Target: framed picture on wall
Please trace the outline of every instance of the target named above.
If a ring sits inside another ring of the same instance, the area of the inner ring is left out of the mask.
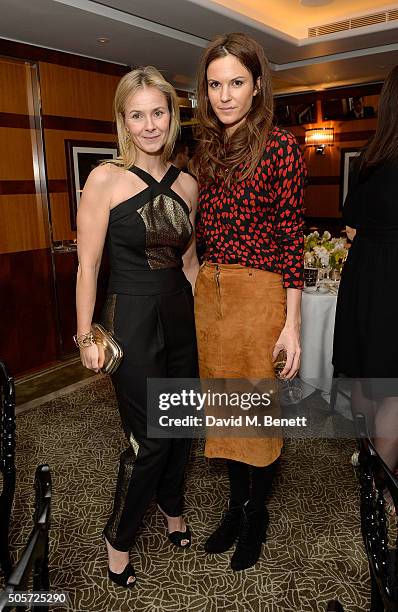
[[[82,190],[90,172],[102,161],[108,159],[116,158],[118,153],[116,144],[109,142],[92,141],[78,140],[65,140],[65,149],[70,210],[71,226],[72,230],[76,230],[76,216],[80,200]]]
[[[340,173],[340,209],[342,209],[347,195],[349,182],[350,172],[351,172],[354,160],[357,158],[360,152],[360,148],[346,148],[341,150]]]
[[[285,104],[282,99],[277,98],[275,102],[274,111],[274,116],[278,125],[283,126],[301,125],[314,122],[316,121],[316,104],[311,102],[298,104]]]

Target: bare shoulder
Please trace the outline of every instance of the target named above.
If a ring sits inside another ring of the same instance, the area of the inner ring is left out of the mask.
[[[113,164],[105,163],[106,164],[101,164],[92,170],[89,175],[87,181],[92,187],[105,188],[110,187],[120,176],[122,172],[121,169]]]
[[[185,172],[181,172],[179,176],[180,183],[185,192],[188,194],[191,199],[197,197],[198,189],[198,184],[195,178],[191,175]]]

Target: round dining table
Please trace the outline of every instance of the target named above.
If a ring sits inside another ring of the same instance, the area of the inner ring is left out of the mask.
[[[324,398],[329,402],[333,378],[333,370],[332,359],[334,326],[337,297],[336,293],[321,293],[317,291],[311,293],[304,290],[302,295],[301,316],[302,320],[301,325],[301,364],[299,372],[300,379],[305,383],[303,387],[304,397],[308,396],[316,389],[320,389]]]

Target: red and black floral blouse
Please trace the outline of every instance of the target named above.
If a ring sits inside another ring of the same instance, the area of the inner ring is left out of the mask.
[[[298,143],[292,134],[280,128],[274,128],[268,137],[263,156],[253,178],[231,184],[227,186],[223,180],[201,186],[199,194],[197,226],[196,230],[198,249],[204,260],[215,263],[238,263],[245,266],[262,269],[282,274],[284,287],[299,288],[303,287],[303,195],[307,172]]]

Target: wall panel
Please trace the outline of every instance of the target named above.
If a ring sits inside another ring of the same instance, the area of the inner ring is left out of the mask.
[[[46,230],[46,211],[44,206],[40,197],[33,194],[28,195],[0,195],[0,253],[8,253],[47,248],[49,245]]]
[[[115,89],[121,77],[107,74],[101,74],[84,70],[40,62],[39,66],[42,98],[42,112],[46,115],[58,115],[72,117],[104,120],[108,121],[112,119],[112,106]]]
[[[29,104],[26,84],[30,69],[30,66],[23,63],[17,63],[12,60],[8,61],[2,57],[0,65],[0,110],[4,112],[24,114],[29,114]]]
[[[50,205],[52,225],[53,241],[72,240],[76,239],[76,232],[71,230],[70,225],[70,213],[68,193],[52,193],[50,196]]]
[[[338,207],[339,199],[339,185],[308,185],[306,190],[305,205],[305,214],[309,217],[335,217],[339,216],[339,211]]]
[[[0,293],[0,337],[1,343],[0,352],[14,375],[37,367],[42,364],[55,361],[57,357],[57,328],[54,315],[55,307],[54,301],[55,297],[51,274],[50,250],[32,250],[27,252],[0,254],[0,285],[2,289]]]
[[[33,168],[32,147],[31,132],[29,129],[5,128],[0,128],[0,180],[32,180],[34,177]]]

